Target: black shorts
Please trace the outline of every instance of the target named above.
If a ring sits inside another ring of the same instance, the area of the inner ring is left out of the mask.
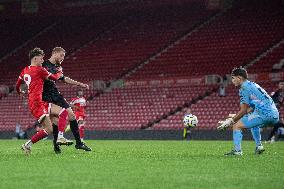
[[[43,95],[43,101],[47,102],[52,103],[66,109],[70,108],[70,105],[69,104],[61,94],[54,95],[53,93],[53,95],[49,95],[47,96]]]

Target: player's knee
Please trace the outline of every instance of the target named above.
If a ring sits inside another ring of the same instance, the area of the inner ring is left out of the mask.
[[[233,130],[241,130],[243,127],[243,123],[240,121],[239,121],[233,125]]]
[[[71,109],[70,111],[69,107],[67,110],[68,114],[68,120],[71,121],[75,120],[75,115]]]
[[[58,117],[54,117],[54,115],[51,119],[52,123],[56,125],[58,125]]]
[[[50,134],[53,132],[53,128],[52,125],[48,125],[44,128],[47,133]]]
[[[63,117],[61,118],[67,119],[68,113],[66,109],[62,109],[60,113],[59,112],[59,117]]]

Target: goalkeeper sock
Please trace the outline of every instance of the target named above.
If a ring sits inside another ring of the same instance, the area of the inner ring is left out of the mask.
[[[262,145],[261,140],[260,128],[258,127],[253,127],[252,129],[251,127],[251,132],[253,136],[256,146],[261,146]]]
[[[242,131],[240,130],[235,130],[234,129],[233,134],[234,147],[236,151],[241,151],[241,144],[242,138],[243,134],[242,136]]]

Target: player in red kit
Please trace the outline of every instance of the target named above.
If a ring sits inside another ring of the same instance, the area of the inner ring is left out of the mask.
[[[21,73],[19,77],[16,85],[16,89],[19,94],[25,93],[20,89],[21,84],[25,83],[28,88],[28,100],[29,108],[32,114],[44,128],[32,136],[31,140],[22,145],[22,148],[28,155],[31,151],[31,145],[48,136],[52,131],[52,123],[50,117],[50,115],[59,117],[59,130],[62,131],[60,136],[58,138],[58,143],[68,145],[73,144],[73,142],[68,140],[63,137],[63,132],[66,126],[68,113],[67,113],[66,109],[51,103],[47,103],[42,100],[43,85],[45,79],[57,80],[61,77],[62,73],[52,74],[42,67],[44,53],[40,48],[36,48],[30,51],[29,56],[31,63],[31,65],[24,68]]]
[[[83,96],[83,90],[78,90],[77,93],[77,97],[71,99],[71,100],[70,104],[75,114],[77,122],[78,122],[79,130],[81,141],[83,141],[84,137],[84,127],[85,121],[84,123],[85,115],[86,100]]]

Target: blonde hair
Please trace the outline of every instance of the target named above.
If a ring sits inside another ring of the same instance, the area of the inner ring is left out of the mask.
[[[61,47],[55,47],[54,49],[53,47],[52,54],[62,52],[66,53],[66,51]]]

